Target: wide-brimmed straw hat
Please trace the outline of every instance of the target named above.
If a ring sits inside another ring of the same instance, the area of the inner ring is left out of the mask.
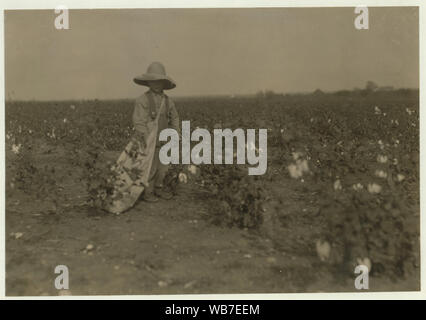
[[[176,83],[171,78],[166,75],[166,71],[164,66],[162,63],[158,62],[154,62],[149,65],[149,66],[146,73],[140,76],[138,76],[133,79],[135,83],[139,84],[140,85],[148,86],[148,81],[152,81],[163,80],[165,84],[163,89],[167,90],[172,89],[176,87]]]

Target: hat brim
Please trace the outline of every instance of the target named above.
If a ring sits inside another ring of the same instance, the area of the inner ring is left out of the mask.
[[[149,86],[148,83],[150,81],[164,81],[165,84],[164,87],[165,90],[169,90],[175,88],[176,84],[170,77],[163,75],[148,73],[149,74],[144,74],[140,76],[135,77],[133,80],[136,84],[145,86]]]

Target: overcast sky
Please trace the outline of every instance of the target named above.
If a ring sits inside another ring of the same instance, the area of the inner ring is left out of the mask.
[[[54,24],[55,14],[53,10],[5,11],[5,44],[6,96],[15,99],[33,99],[134,98],[145,89],[133,83],[132,78],[144,72],[151,61],[163,61],[169,74],[177,83],[177,87],[168,93],[173,96],[212,94],[246,94],[268,89],[283,93],[311,91],[319,88],[325,91],[363,87],[368,79],[383,85],[419,88],[418,8],[369,8],[369,30],[357,30],[354,26],[354,8],[194,9],[70,10],[70,30],[56,30]]]

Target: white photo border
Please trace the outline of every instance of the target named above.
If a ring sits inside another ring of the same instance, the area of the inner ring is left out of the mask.
[[[411,0],[389,0],[385,1],[371,0],[354,1],[350,0],[342,0],[338,2],[319,0],[294,0],[290,1],[276,0],[248,0],[220,1],[216,0],[202,1],[196,1],[146,0],[142,1],[132,0],[122,0],[118,1],[106,0],[87,1],[81,0],[65,0],[61,1],[45,0],[41,1],[27,0],[3,0],[0,9],[0,30],[1,44],[0,57],[2,61],[0,69],[0,77],[2,85],[0,89],[0,98],[3,108],[0,117],[0,151],[2,159],[5,159],[5,95],[4,16],[4,10],[21,9],[53,9],[60,5],[64,5],[71,9],[169,8],[246,8],[291,7],[295,8],[312,7],[355,7],[359,6],[376,7],[389,7],[398,6],[405,7],[414,6],[419,7],[419,56],[420,76],[419,83],[420,99],[419,103],[420,135],[420,190],[421,256],[421,290],[417,292],[370,292],[348,293],[303,293],[245,294],[232,294],[144,295],[72,296],[13,297],[6,296],[5,287],[5,199],[5,161],[1,167],[0,202],[0,236],[1,240],[0,253],[0,299],[15,300],[29,299],[34,300],[71,300],[84,299],[93,300],[97,299],[114,300],[119,299],[132,300],[136,299],[155,300],[211,300],[216,299],[227,300],[231,299],[250,300],[297,300],[301,299],[312,300],[322,299],[329,300],[341,300],[364,299],[368,300],[383,299],[426,299],[426,274],[425,239],[426,223],[422,216],[426,207],[425,203],[426,159],[424,155],[426,145],[424,124],[426,120],[425,108],[424,104],[426,100],[425,73],[425,44],[426,24],[424,18],[426,14],[426,2]]]

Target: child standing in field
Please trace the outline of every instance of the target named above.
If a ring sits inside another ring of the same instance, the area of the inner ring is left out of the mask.
[[[132,119],[136,133],[136,138],[146,147],[146,140],[150,133],[154,122],[158,120],[158,129],[157,133],[155,151],[149,176],[149,184],[145,189],[143,196],[144,200],[150,202],[157,202],[159,197],[165,199],[172,199],[172,194],[163,189],[163,182],[169,167],[161,163],[159,157],[159,151],[162,144],[159,140],[159,135],[162,129],[172,128],[179,132],[179,116],[176,110],[174,103],[163,91],[172,89],[176,87],[176,83],[171,78],[166,75],[165,67],[160,62],[153,62],[148,68],[146,73],[140,76],[134,78],[134,82],[140,85],[149,87],[149,90],[136,99],[135,106]]]

